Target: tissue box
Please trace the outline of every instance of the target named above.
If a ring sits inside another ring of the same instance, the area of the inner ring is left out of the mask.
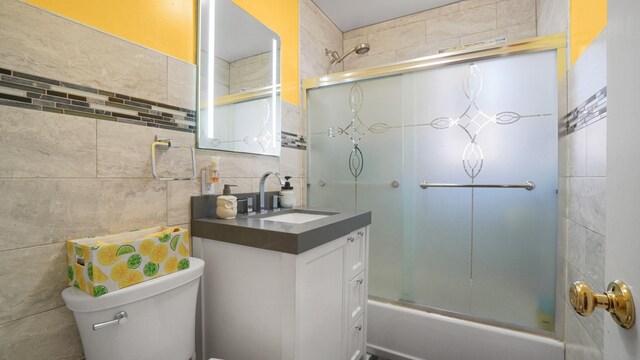
[[[67,240],[68,278],[68,284],[96,297],[148,280],[177,271],[189,268],[189,240],[187,230],[176,227],[156,227],[147,229],[107,236],[71,240]]]

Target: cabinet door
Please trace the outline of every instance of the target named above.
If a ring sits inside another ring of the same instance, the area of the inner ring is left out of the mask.
[[[354,278],[349,282],[348,295],[348,303],[349,327],[352,327],[361,316],[364,312],[365,300],[365,289],[364,278],[365,272],[362,272]]]
[[[348,280],[352,279],[365,269],[366,234],[365,227],[349,234],[347,237],[347,254]]]
[[[296,283],[297,290],[296,317],[298,339],[296,359],[305,360],[315,360],[342,359],[346,342],[344,338],[345,326],[343,307],[343,301],[345,297],[346,285],[344,278],[345,266],[344,238],[340,241],[337,240],[299,255],[297,262],[298,271]]]
[[[363,317],[360,317],[353,327],[351,327],[348,333],[348,360],[357,360],[361,359],[364,353],[364,340]]]

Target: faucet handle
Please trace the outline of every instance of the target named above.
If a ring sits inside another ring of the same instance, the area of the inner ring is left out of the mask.
[[[247,198],[243,199],[238,199],[237,201],[237,205],[238,213],[242,214],[246,214],[248,213],[247,208],[247,202],[248,202]]]
[[[248,214],[253,213],[253,197],[249,197],[245,200],[247,200],[247,212]]]

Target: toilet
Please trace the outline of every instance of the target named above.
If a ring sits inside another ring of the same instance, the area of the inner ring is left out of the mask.
[[[73,312],[80,333],[86,360],[144,360],[148,359],[159,360],[195,360],[195,330],[196,302],[199,282],[204,266],[204,260],[190,257],[190,267],[186,269],[97,297],[92,297],[73,287],[67,288],[61,293],[65,304]]]

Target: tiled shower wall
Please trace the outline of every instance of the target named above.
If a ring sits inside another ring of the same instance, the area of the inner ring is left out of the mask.
[[[606,236],[606,130],[607,126],[606,107],[606,29],[598,37],[573,65],[569,64],[567,75],[567,116],[561,124],[562,132],[560,142],[561,147],[560,188],[561,220],[559,224],[561,237],[559,241],[566,246],[560,250],[566,255],[561,262],[560,274],[565,273],[565,277],[560,278],[559,295],[564,305],[566,360],[602,359],[604,344],[604,320],[604,312],[596,312],[590,317],[579,316],[571,309],[565,290],[575,280],[585,281],[598,291],[603,291],[606,286],[604,275]],[[538,0],[538,36],[568,31],[569,5],[568,0]]]
[[[329,62],[328,58],[325,54],[325,49],[337,50],[340,53],[342,49],[343,33],[332,22],[311,0],[300,0],[300,79],[303,80],[311,77],[323,75],[335,72],[342,71],[342,64],[335,66],[329,66]]]
[[[606,28],[570,69],[568,79],[568,102],[570,111],[575,109],[586,115],[582,124],[578,121],[576,130],[567,135],[567,144],[568,166],[566,170],[567,220],[567,285],[579,280],[588,282],[595,291],[604,291],[607,284],[604,277],[606,237],[606,145],[607,122],[606,111]],[[566,324],[565,328],[567,359],[602,359],[604,347],[604,321],[612,321],[604,318],[606,312],[595,312],[591,317],[581,317],[574,312],[566,298]]]
[[[347,51],[358,43],[367,42],[372,47],[366,55],[350,55],[344,62],[344,70],[375,66],[436,54],[439,50],[499,37],[506,37],[508,41],[536,37],[536,0],[466,0],[446,6],[404,17],[349,31],[344,34],[343,50]]]
[[[161,182],[151,178],[150,145],[156,135],[167,136],[194,146],[194,134],[86,117],[0,105],[0,209],[0,360],[27,359],[82,359],[83,355],[78,333],[71,313],[64,306],[59,293],[66,287],[64,242],[68,239],[158,225],[188,225],[190,196],[200,194],[199,182]],[[0,9],[0,68],[102,90],[191,110],[195,109],[196,70],[195,66],[76,23],[16,0],[3,0]],[[292,177],[300,202],[305,200],[305,151],[282,147],[281,158],[201,150],[197,150],[197,167],[203,168],[215,157],[219,157],[222,182],[238,184],[237,192],[257,191],[259,176],[266,171],[275,170]],[[188,173],[190,166],[187,154],[173,149],[161,154],[160,166],[180,174]],[[303,134],[300,109],[283,103],[283,130],[293,134]],[[278,188],[274,181],[270,181],[268,189]]]

